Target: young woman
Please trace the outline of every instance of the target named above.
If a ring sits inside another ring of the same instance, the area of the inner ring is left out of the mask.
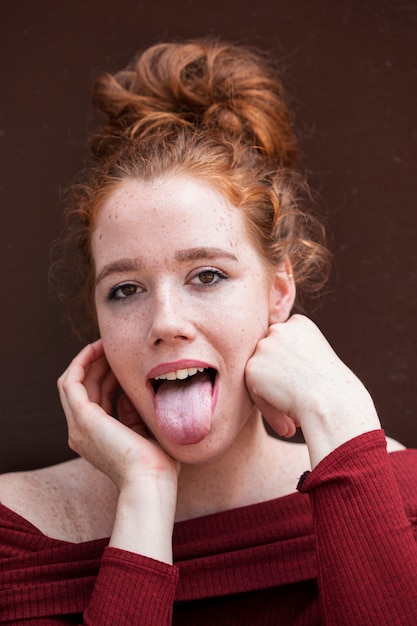
[[[297,149],[280,84],[261,55],[245,48],[208,41],[156,45],[137,57],[124,72],[102,76],[95,84],[95,103],[102,120],[91,142],[93,160],[69,210],[67,240],[77,252],[82,301],[100,338],[83,349],[59,380],[59,392],[68,423],[70,447],[81,457],[59,466],[2,477],[0,484],[2,536],[1,549],[0,624],[69,624],[110,625],[211,624],[411,624],[417,622],[417,549],[415,539],[417,516],[417,454],[390,440],[388,448],[369,392],[338,357],[310,319],[293,312],[298,295],[315,293],[324,282],[328,259],[319,222],[301,207],[300,195],[304,185],[295,171]],[[287,441],[300,426],[306,445]],[[281,438],[271,436],[265,428],[262,415]]]

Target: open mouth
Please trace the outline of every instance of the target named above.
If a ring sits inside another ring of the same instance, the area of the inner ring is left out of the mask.
[[[208,435],[211,429],[213,416],[218,396],[217,370],[203,365],[189,363],[191,367],[186,367],[161,373],[155,372],[156,376],[149,379],[148,383],[153,395],[156,423],[162,435],[176,445],[190,445],[199,443]]]
[[[212,368],[194,367],[188,368],[180,369],[157,376],[150,381],[154,392],[156,394],[160,386],[167,381],[176,383],[181,385],[185,385],[197,382],[203,378],[206,380],[208,376],[213,387],[217,373],[216,370]]]

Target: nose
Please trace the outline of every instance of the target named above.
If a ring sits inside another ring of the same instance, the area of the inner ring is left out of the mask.
[[[163,342],[168,343],[187,340],[192,340],[195,330],[190,318],[190,308],[186,303],[184,298],[173,285],[167,285],[155,292],[152,299],[151,316],[151,321],[148,336],[148,341],[149,345],[154,346]]]

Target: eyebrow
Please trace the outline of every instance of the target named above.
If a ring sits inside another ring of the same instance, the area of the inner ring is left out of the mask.
[[[233,254],[227,251],[222,248],[212,247],[196,247],[191,249],[180,250],[175,254],[175,258],[179,261],[189,261],[201,259],[206,259],[225,258],[237,261],[237,257]]]
[[[139,261],[135,259],[126,258],[117,260],[105,265],[98,274],[96,278],[96,285],[105,278],[110,275],[131,271],[135,271],[139,269],[140,265]]]
[[[224,258],[237,261],[237,257],[233,254],[221,248],[213,247],[196,247],[177,251],[175,255],[175,259],[180,262],[185,262],[199,260],[210,260],[218,258]],[[96,284],[110,275],[132,271],[137,271],[142,265],[138,259],[132,258],[123,258],[109,263],[104,266],[98,274],[96,280]]]

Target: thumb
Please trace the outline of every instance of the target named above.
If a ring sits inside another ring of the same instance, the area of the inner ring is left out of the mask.
[[[275,410],[275,414],[273,416],[264,414],[263,415],[266,420],[273,430],[280,436],[287,438],[293,437],[296,433],[297,427],[293,420],[285,414]]]
[[[260,410],[263,416],[273,430],[280,436],[289,438],[295,435],[297,426],[293,419],[260,397],[256,397],[252,394],[253,399]]]

